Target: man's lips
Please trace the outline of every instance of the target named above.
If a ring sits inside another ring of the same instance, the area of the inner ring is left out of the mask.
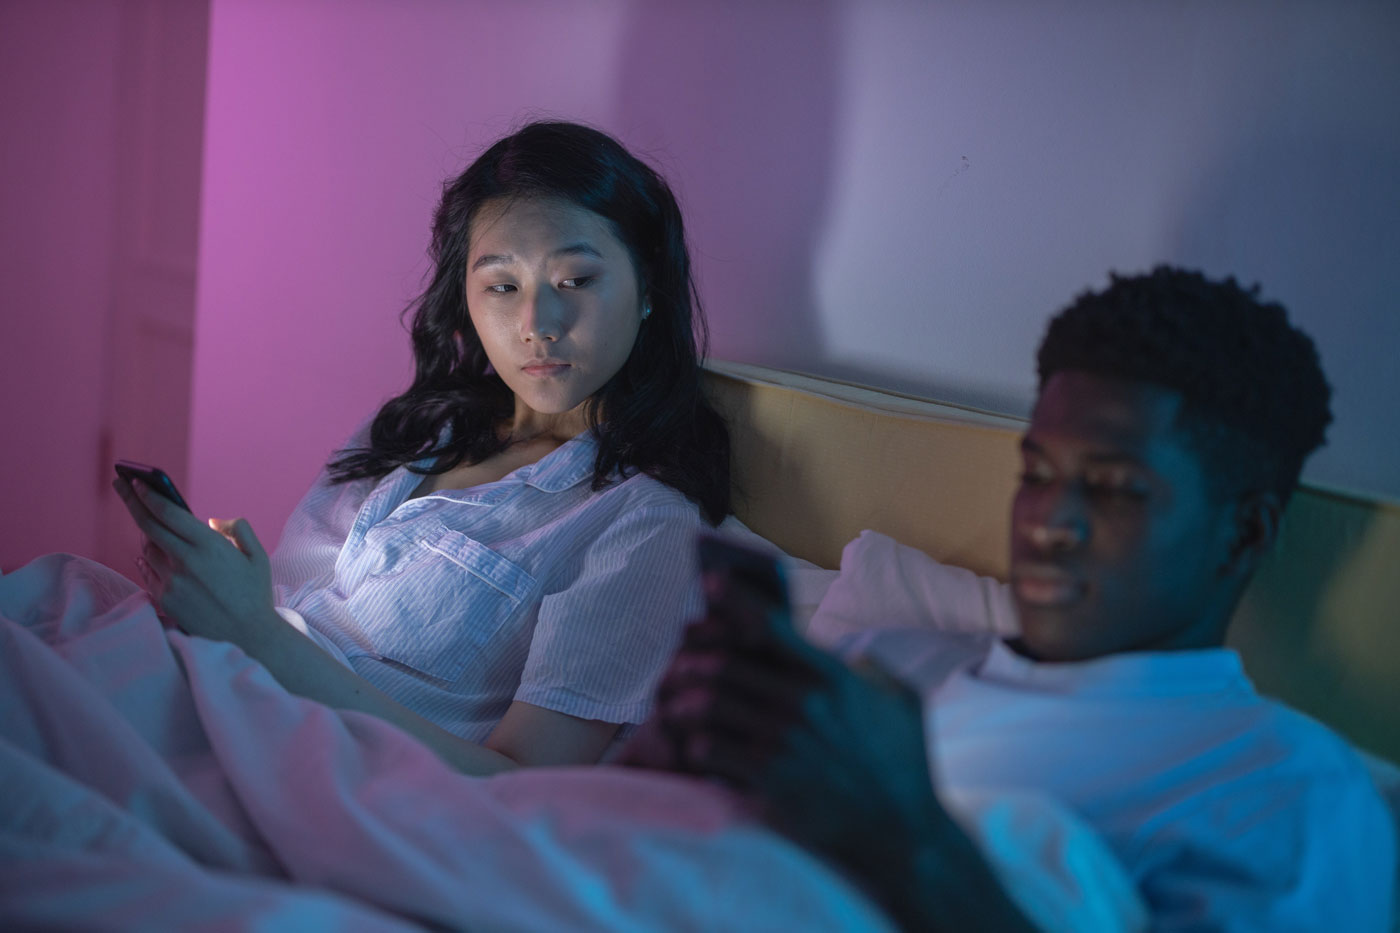
[[[546,377],[556,375],[570,368],[570,364],[561,361],[545,360],[526,364],[521,367],[522,372],[534,376]]]
[[[1011,580],[1013,591],[1017,600],[1024,605],[1047,608],[1062,608],[1076,603],[1087,592],[1087,584],[1078,578],[1057,569],[1034,566],[1013,569]]]

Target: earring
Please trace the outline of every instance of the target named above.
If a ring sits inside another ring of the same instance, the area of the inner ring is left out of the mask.
[[[642,314],[641,316],[643,321],[651,315],[652,311],[652,306],[648,303],[643,305]]]

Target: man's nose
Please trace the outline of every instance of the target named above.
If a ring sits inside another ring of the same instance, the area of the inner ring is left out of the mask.
[[[1090,529],[1082,494],[1078,489],[1063,486],[1052,490],[1045,490],[1035,509],[1023,517],[1022,532],[1028,542],[1043,553],[1052,554],[1069,551],[1085,543],[1089,539]]]
[[[1070,551],[1084,542],[1087,536],[1082,523],[1042,523],[1029,526],[1027,530],[1030,542],[1045,553],[1057,553]]]

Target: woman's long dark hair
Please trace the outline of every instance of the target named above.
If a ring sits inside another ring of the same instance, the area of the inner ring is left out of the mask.
[[[482,206],[492,199],[546,197],[566,201],[605,217],[629,252],[653,312],[642,323],[630,355],[620,370],[586,404],[587,421],[598,443],[592,487],[606,487],[615,474],[645,473],[692,498],[715,525],[729,512],[729,440],[725,424],[703,395],[700,363],[708,333],[693,282],[680,209],[666,182],[609,135],[571,122],[535,122],[494,144],[445,188],[434,218],[430,255],[435,268],[426,290],[410,305],[416,373],[409,390],[385,403],[372,422],[368,447],[341,450],[328,465],[333,482],[383,476],[399,466],[434,456],[434,465],[416,471],[436,475],[463,463],[479,463],[507,447],[497,428],[515,410],[513,393],[493,371],[466,309],[465,278],[471,223]],[[448,442],[439,443],[444,426],[450,429]]]

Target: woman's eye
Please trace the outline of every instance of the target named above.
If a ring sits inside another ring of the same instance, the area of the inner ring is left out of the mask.
[[[566,279],[560,281],[560,287],[566,289],[573,289],[582,288],[586,286],[593,280],[594,276],[578,276]]]
[[[505,294],[516,291],[516,286],[509,284],[496,284],[494,285],[487,286],[486,290],[489,292],[499,294]]]

